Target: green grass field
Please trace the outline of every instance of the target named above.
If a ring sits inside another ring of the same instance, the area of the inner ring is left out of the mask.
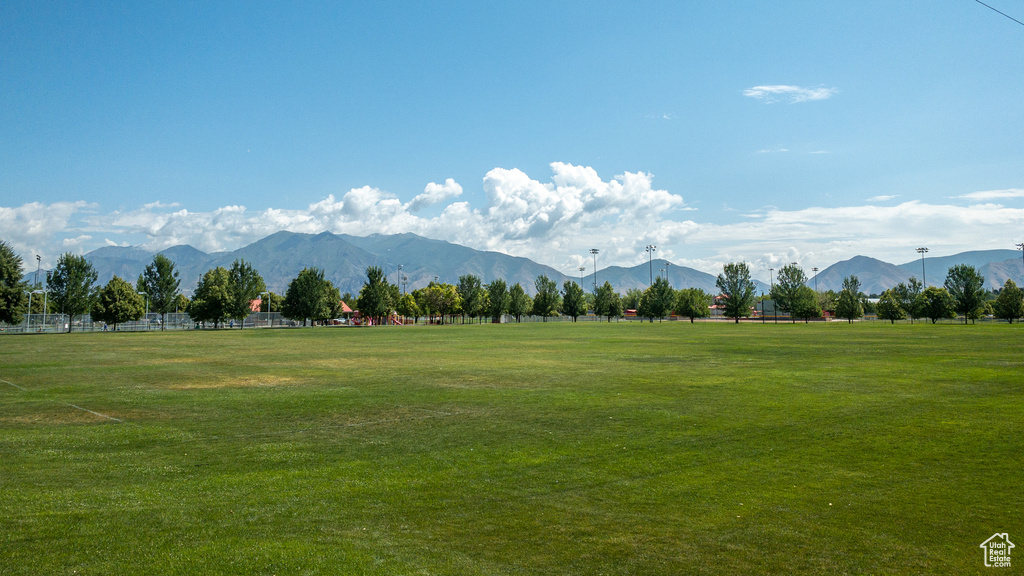
[[[604,323],[17,336],[0,337],[0,574],[441,574],[662,575],[673,574],[1012,574],[1013,570],[985,568],[979,544],[997,531],[1024,541],[1024,329],[1013,326],[853,324],[741,325]]]

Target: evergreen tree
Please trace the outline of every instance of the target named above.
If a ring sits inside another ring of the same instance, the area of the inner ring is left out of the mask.
[[[359,312],[364,317],[373,319],[378,324],[388,317],[394,308],[394,304],[391,300],[392,294],[388,282],[380,267],[371,266],[366,269],[367,279],[359,295]]]
[[[14,325],[22,322],[22,314],[26,311],[28,299],[25,291],[29,289],[28,284],[23,281],[22,267],[24,262],[5,241],[0,240],[0,322]]]

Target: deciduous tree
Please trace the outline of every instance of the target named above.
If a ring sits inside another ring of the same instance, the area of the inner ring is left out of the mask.
[[[783,311],[789,313],[795,322],[797,316],[793,313],[794,307],[800,288],[804,286],[807,279],[805,274],[799,265],[793,263],[783,266],[779,271],[777,281],[771,288],[770,295],[778,308]]]
[[[718,275],[716,285],[724,297],[724,316],[734,319],[737,324],[740,317],[748,317],[751,313],[751,309],[755,296],[755,286],[750,277],[749,266],[744,262],[739,263],[730,263],[725,265],[723,273]]]
[[[583,290],[575,281],[567,280],[563,285],[561,304],[561,311],[563,315],[570,316],[575,323],[577,319],[580,315],[586,314],[586,301]]]
[[[692,324],[696,318],[704,318],[710,316],[710,307],[713,302],[713,295],[709,294],[702,289],[693,287],[682,289],[677,292],[677,297],[675,305],[675,310],[676,314],[690,319]]]
[[[923,317],[928,317],[934,325],[939,319],[954,318],[956,317],[953,300],[948,291],[944,288],[932,286],[923,290],[918,297],[915,307]]]
[[[143,297],[126,281],[115,275],[99,292],[97,300],[91,311],[92,320],[106,323],[113,326],[115,330],[119,324],[140,319],[145,312],[145,305]]]
[[[289,284],[286,290],[284,301],[280,311],[283,317],[293,320],[301,320],[304,327],[308,318],[312,322],[332,317],[333,307],[331,289],[333,285],[325,279],[323,270],[316,268],[304,268]]]
[[[500,322],[503,316],[508,310],[510,302],[510,295],[505,281],[501,279],[496,279],[487,287],[488,299],[488,313],[493,322]]]
[[[972,266],[965,264],[952,266],[948,270],[944,285],[954,302],[954,310],[963,316],[965,325],[970,320],[980,317],[983,310],[986,298],[986,292],[983,288],[984,279],[979,270]]]
[[[229,308],[233,300],[230,287],[231,281],[228,270],[222,267],[217,267],[206,272],[199,281],[188,309],[188,314],[193,321],[201,323],[212,322],[216,330],[229,316]]]
[[[790,313],[792,318],[799,318],[804,319],[806,324],[812,318],[819,318],[822,314],[817,294],[814,290],[805,285],[801,285],[797,289],[795,294],[790,301]]]
[[[1012,280],[1007,279],[993,304],[993,313],[996,318],[1007,320],[1011,325],[1014,320],[1019,318],[1024,317],[1024,293]]]
[[[359,311],[361,316],[372,319],[378,324],[388,317],[394,308],[394,304],[391,300],[392,292],[381,268],[375,266],[371,266],[366,269],[367,279],[362,288],[359,295]]]
[[[521,320],[522,316],[529,313],[532,309],[533,303],[531,298],[518,282],[509,289],[509,305],[508,312],[515,318],[518,324]]]
[[[594,309],[595,315],[602,316],[606,316],[609,323],[613,316],[617,317],[622,315],[622,304],[621,299],[612,286],[607,280],[605,283],[598,288],[594,298]]]
[[[252,304],[266,288],[263,278],[252,266],[243,260],[239,259],[234,262],[229,272],[229,289],[230,301],[227,311],[227,317],[236,320],[240,320],[240,328],[244,328],[244,321],[252,312]]]
[[[167,313],[174,311],[180,282],[174,263],[168,258],[162,254],[156,254],[153,260],[139,277],[137,288],[139,292],[146,294],[149,300],[149,308],[151,312],[155,312],[161,314],[161,330],[165,329]]]
[[[889,320],[893,325],[896,320],[900,320],[906,317],[906,312],[901,305],[900,298],[893,287],[883,292],[880,297],[876,310],[877,317],[882,320]]]
[[[533,300],[532,315],[540,316],[546,321],[547,317],[552,315],[559,309],[560,303],[560,296],[555,281],[551,280],[545,275],[541,275],[536,278],[535,282],[536,294]]]
[[[97,280],[97,273],[89,261],[83,256],[77,256],[70,253],[66,253],[60,257],[56,266],[52,271],[47,273],[47,283],[50,301],[58,311],[69,316],[68,327],[68,333],[72,330],[74,316],[86,313],[90,308],[96,292],[94,286]]]

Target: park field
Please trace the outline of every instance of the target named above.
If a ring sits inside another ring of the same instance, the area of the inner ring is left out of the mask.
[[[0,336],[0,575],[25,574],[357,574],[377,575],[964,574],[1010,573],[1024,568],[985,568],[981,543],[998,531],[1024,545],[1024,329],[1006,325],[620,323],[489,325]]]

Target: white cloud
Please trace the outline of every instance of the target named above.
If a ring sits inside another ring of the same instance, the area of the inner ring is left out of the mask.
[[[743,90],[743,95],[769,103],[782,102],[796,103],[829,99],[839,91],[835,88],[827,88],[821,87],[809,88],[787,85],[762,85]]]
[[[431,182],[425,187],[424,192],[405,205],[405,209],[411,212],[417,212],[425,207],[442,203],[450,199],[455,198],[461,195],[463,191],[462,187],[451,178],[447,178],[444,184],[439,184]]]
[[[900,197],[900,195],[877,195],[867,199],[868,202],[884,202],[892,200]]]
[[[960,198],[978,201],[983,201],[999,199],[1003,199],[1024,198],[1024,189],[1006,189],[1004,190],[980,191],[957,196],[955,198]]]
[[[822,268],[860,254],[899,264],[915,258],[914,247],[927,244],[936,256],[974,249],[1011,248],[1024,228],[1024,209],[983,202],[986,198],[1019,197],[1018,190],[966,194],[961,198],[978,201],[975,205],[933,204],[913,200],[889,206],[870,204],[895,199],[896,195],[873,197],[864,205],[783,210],[773,206],[720,213],[733,221],[721,223],[698,222],[680,217],[687,208],[681,196],[654,187],[651,174],[627,172],[606,180],[591,167],[555,162],[549,180],[540,181],[517,169],[496,168],[486,173],[481,184],[487,199],[478,205],[457,200],[463,187],[453,180],[429,185],[408,204],[384,191],[368,186],[329,196],[302,208],[254,211],[234,204],[206,212],[195,212],[173,204],[151,203],[133,210],[104,213],[87,203],[27,204],[14,208],[0,207],[0,235],[25,259],[41,253],[44,267],[53,264],[62,251],[88,251],[103,245],[136,245],[155,250],[186,243],[207,252],[236,249],[280,230],[314,234],[326,231],[355,235],[411,233],[473,247],[526,257],[575,275],[578,266],[594,266],[589,248],[599,248],[598,268],[645,263],[644,245],[658,244],[657,257],[717,274],[725,262],[744,259],[766,280],[768,267],[791,261]],[[418,199],[444,206],[428,218],[412,213]]]

